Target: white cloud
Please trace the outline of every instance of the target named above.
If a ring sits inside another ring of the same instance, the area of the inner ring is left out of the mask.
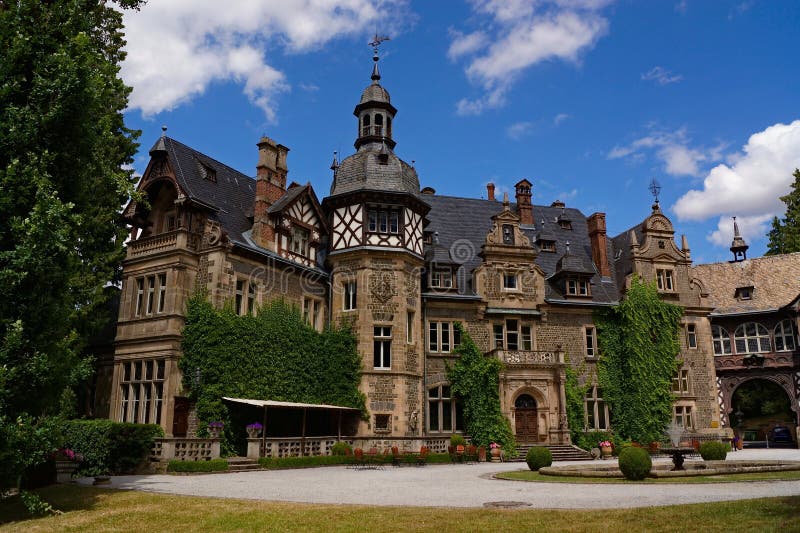
[[[571,115],[566,113],[560,113],[555,116],[553,120],[553,124],[556,126],[560,125],[561,123],[570,118],[571,118]]]
[[[655,66],[648,72],[641,74],[641,80],[654,81],[660,85],[665,85],[678,82],[682,80],[683,76],[679,74],[675,74],[668,70],[660,66]]]
[[[750,246],[754,241],[763,239],[767,232],[772,217],[769,213],[764,215],[746,216],[737,216],[737,223],[741,235]],[[717,228],[706,236],[706,239],[714,245],[727,248],[731,246],[734,233],[733,226],[733,220],[731,216],[719,217]]]
[[[572,199],[576,198],[578,194],[578,189],[574,188],[569,191],[563,191],[555,196],[558,198],[558,199],[565,202]]]
[[[520,121],[522,122],[517,122],[509,126],[506,131],[507,134],[511,139],[518,140],[530,133],[534,125],[532,122],[524,121]]]
[[[255,2],[248,0],[227,0],[223,5],[213,0],[151,0],[138,11],[126,11],[124,16],[128,55],[122,66],[121,74],[126,83],[134,87],[129,103],[130,109],[139,109],[146,116],[176,107],[203,93],[211,83],[231,81],[241,84],[243,92],[254,105],[262,109],[269,121],[276,120],[276,95],[291,88],[285,74],[270,64],[269,57],[279,53],[302,53],[319,47],[335,38],[358,35],[373,30],[377,21],[400,20],[406,5],[406,0],[382,0],[376,3],[369,0],[275,0]]]
[[[681,1],[677,3],[674,7],[675,11],[682,14],[686,14],[686,13],[688,9],[688,4],[687,0],[681,0]]]
[[[793,181],[792,171],[800,167],[800,119],[788,124],[778,123],[752,135],[740,153],[729,159],[729,163],[716,165],[705,177],[702,190],[690,190],[677,200],[673,209],[681,220],[704,220],[714,216],[728,216],[757,217],[753,220],[782,214],[785,207],[778,197],[787,194]]]
[[[643,160],[646,153],[653,152],[658,159],[662,161],[666,173],[675,176],[698,176],[702,175],[701,164],[705,164],[717,162],[723,159],[723,152],[727,144],[722,143],[711,147],[689,147],[690,139],[685,128],[672,131],[658,129],[654,126],[650,126],[650,133],[626,145],[616,146],[606,155],[610,159],[624,158],[637,162]]]
[[[582,52],[592,48],[608,29],[608,21],[599,14],[599,10],[609,4],[609,0],[542,0],[535,2],[528,0],[472,0],[472,7],[477,19],[481,20],[481,30],[466,34],[456,31],[451,31],[452,41],[447,56],[454,60],[463,58],[467,60],[465,71],[469,79],[482,88],[482,96],[473,99],[463,98],[457,104],[457,113],[462,115],[479,114],[488,109],[500,107],[506,103],[506,95],[516,77],[532,66],[547,60],[560,60],[577,63]]]

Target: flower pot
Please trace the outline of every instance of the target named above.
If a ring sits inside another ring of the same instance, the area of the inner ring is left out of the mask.
[[[610,446],[603,446],[600,448],[603,459],[606,459],[611,458],[613,451],[612,447]]]
[[[261,429],[259,428],[247,428],[248,437],[252,439],[253,438],[257,438],[261,436]]]
[[[56,460],[55,464],[57,476],[56,479],[58,483],[68,483],[73,482],[72,477],[78,467],[78,462],[67,460]]]
[[[486,462],[487,458],[486,449],[484,446],[480,446],[479,448],[478,446],[478,461],[481,462]]]
[[[219,439],[223,428],[219,427],[215,427],[209,426],[208,429],[209,437],[213,439]]]
[[[491,461],[494,462],[500,462],[501,460],[501,449],[502,448],[498,447],[496,448],[492,448],[491,451]]]

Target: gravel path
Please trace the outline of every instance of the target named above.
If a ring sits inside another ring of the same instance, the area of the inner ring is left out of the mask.
[[[111,487],[116,488],[185,495],[309,503],[444,507],[481,507],[490,502],[520,502],[534,508],[587,509],[658,506],[779,496],[800,495],[800,481],[781,481],[704,484],[669,484],[647,485],[547,483],[505,481],[491,478],[492,473],[527,468],[523,463],[482,463],[467,465],[429,465],[425,467],[387,467],[383,470],[354,470],[343,467],[331,467],[190,476],[157,475],[113,477]],[[746,450],[729,455],[730,460],[800,460],[800,450]],[[88,484],[91,480],[83,479],[80,484]]]

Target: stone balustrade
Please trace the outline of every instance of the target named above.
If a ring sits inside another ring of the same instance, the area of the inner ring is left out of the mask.
[[[512,366],[552,365],[564,363],[564,353],[561,351],[544,351],[522,350],[506,350],[498,348],[490,352],[502,362],[507,365]]]
[[[289,438],[280,438],[268,437],[262,441],[262,438],[248,438],[247,457],[255,459],[262,457],[288,457],[304,455],[308,456],[331,455],[331,448],[339,439],[335,436],[321,436],[323,437]],[[359,438],[351,437],[341,438],[342,442],[347,442],[351,447],[365,449],[376,448],[382,451],[395,446],[402,451],[417,451],[423,446],[427,446],[432,453],[445,453],[450,443],[449,436],[437,438],[407,437],[389,438]],[[305,440],[305,453],[301,454],[302,444]]]
[[[151,461],[168,461],[172,460],[191,461],[200,461],[220,458],[220,439],[194,438],[159,438],[155,440],[153,448],[151,452]]]
[[[151,254],[183,249],[197,250],[198,236],[183,229],[176,230],[131,241],[127,245],[127,256],[129,259]]]

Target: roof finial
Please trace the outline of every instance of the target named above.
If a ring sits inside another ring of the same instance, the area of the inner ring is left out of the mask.
[[[654,198],[654,205],[653,207],[655,210],[659,203],[659,195],[662,187],[658,181],[653,177],[648,188],[650,191]]]
[[[567,239],[567,241],[565,241],[565,245],[566,249],[565,255],[569,255],[570,253],[570,243]]]
[[[162,137],[165,137],[166,135],[167,129],[168,129],[166,125],[162,125],[161,130],[162,128]]]
[[[331,165],[330,168],[334,173],[335,174],[339,167],[338,155],[338,151],[334,151],[333,154],[333,160]]]
[[[735,215],[733,219],[734,237],[731,245],[730,250],[734,255],[734,262],[737,262],[746,260],[746,252],[749,247],[741,235]]]
[[[508,192],[504,192],[503,201],[503,203],[504,211],[508,211],[510,206],[509,197]]]
[[[386,36],[378,36],[377,30],[372,40],[369,44],[373,49],[373,58],[374,64],[371,79],[376,82],[380,80],[381,76],[378,68],[379,54],[379,47],[382,42],[390,40],[390,37]]]

